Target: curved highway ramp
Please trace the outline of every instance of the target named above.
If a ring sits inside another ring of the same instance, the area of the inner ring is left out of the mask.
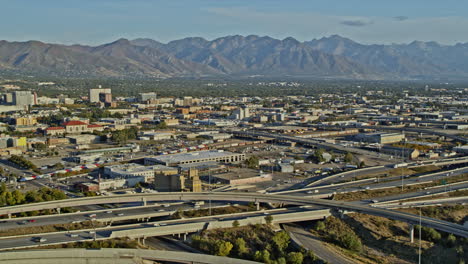
[[[221,263],[226,264],[259,264],[256,262],[238,259],[200,254],[175,251],[145,250],[141,249],[57,249],[53,250],[40,250],[14,251],[4,252],[0,253],[0,264],[61,264],[65,263],[70,264],[131,264],[152,263],[147,261],[178,263],[192,263],[215,264]]]

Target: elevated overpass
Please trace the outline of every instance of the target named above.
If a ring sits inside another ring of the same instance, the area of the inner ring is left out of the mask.
[[[316,205],[335,209],[342,212],[347,211],[359,212],[406,222],[413,224],[418,224],[420,220],[419,216],[412,214],[396,211],[339,201],[316,199],[293,196],[261,194],[237,193],[194,193],[172,192],[174,193],[139,194],[121,195],[108,197],[106,196],[79,198],[13,206],[0,208],[0,214],[6,215],[16,213],[64,207],[71,207],[95,204],[120,203],[142,202],[144,204],[148,201],[197,201],[201,200],[253,202],[256,203],[269,203],[299,205]],[[422,216],[421,221],[423,225],[434,228],[438,230],[454,234],[459,236],[468,237],[468,228],[457,224]]]
[[[134,264],[143,263],[143,261],[169,261],[172,263],[192,263],[215,264],[223,263],[226,264],[258,264],[258,262],[232,258],[215,256],[203,254],[190,253],[175,251],[149,250],[139,249],[112,249],[67,249],[14,251],[0,253],[0,264],[28,264],[32,263],[39,264],[80,264],[84,263],[93,264]]]
[[[406,127],[401,127],[379,126],[361,126],[339,125],[326,125],[320,124],[322,125],[314,125],[314,127],[329,128],[355,128],[372,129],[384,131],[392,131],[409,132],[420,133],[439,136],[452,139],[453,140],[458,141],[465,144],[468,143],[468,138],[461,136],[451,134],[433,130],[429,129],[420,128]]]
[[[251,137],[255,138],[256,137],[271,138],[280,141],[289,141],[301,144],[306,146],[310,146],[314,147],[316,146],[321,147],[326,149],[330,149],[345,153],[349,152],[362,155],[368,155],[375,156],[376,152],[371,151],[352,147],[344,146],[336,144],[329,143],[318,140],[293,136],[279,134],[275,134],[262,132],[253,132],[237,131],[233,131],[229,133],[231,133],[238,136]],[[380,158],[392,159],[390,158],[397,159],[396,157],[392,157],[386,154],[380,153]]]

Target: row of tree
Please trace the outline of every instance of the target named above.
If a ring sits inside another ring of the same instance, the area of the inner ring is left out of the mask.
[[[30,169],[35,169],[37,168],[35,164],[34,164],[30,161],[22,156],[14,155],[12,155],[8,160],[13,163],[14,163],[19,166],[23,168]]]
[[[21,191],[17,190],[12,191],[8,191],[4,182],[0,186],[0,206],[10,206],[23,204],[40,202],[65,199],[68,197],[62,191],[54,189],[44,187],[38,190],[33,190],[23,193]]]
[[[291,239],[286,231],[274,232],[269,225],[253,225],[245,227],[237,227],[237,223],[232,225],[236,228],[215,230],[199,235],[192,236],[192,246],[204,252],[215,255],[222,256],[227,256],[257,261],[265,263],[278,264],[288,263],[292,264],[313,263],[319,263],[317,258],[312,252],[304,250],[297,251],[291,244]]]
[[[315,230],[322,234],[329,242],[335,243],[344,248],[356,252],[360,252],[362,249],[362,244],[361,240],[357,234],[347,225],[342,221],[335,217],[329,217],[323,221],[319,221],[316,223]]]

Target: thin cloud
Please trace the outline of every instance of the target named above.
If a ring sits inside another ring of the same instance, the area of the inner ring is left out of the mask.
[[[361,27],[369,25],[373,23],[372,21],[356,20],[343,20],[345,21],[341,21],[340,24],[348,26],[359,27]]]
[[[404,21],[409,19],[409,17],[405,16],[394,16],[396,17],[392,17],[397,21]]]

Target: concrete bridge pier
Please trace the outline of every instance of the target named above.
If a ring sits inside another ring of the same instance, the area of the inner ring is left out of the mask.
[[[187,239],[187,235],[189,234],[185,233],[183,239],[185,242]]]
[[[59,207],[57,208],[56,209],[58,214],[62,213],[61,212],[61,208]]]
[[[413,224],[409,224],[409,227],[410,231],[409,229],[410,241],[412,243],[414,243],[414,226]]]
[[[8,219],[11,219],[11,213],[8,213]]]
[[[144,198],[143,196],[142,201],[143,206],[147,206],[147,201],[145,197]]]
[[[255,203],[256,207],[256,210],[259,211],[260,209],[260,202],[256,201]]]

